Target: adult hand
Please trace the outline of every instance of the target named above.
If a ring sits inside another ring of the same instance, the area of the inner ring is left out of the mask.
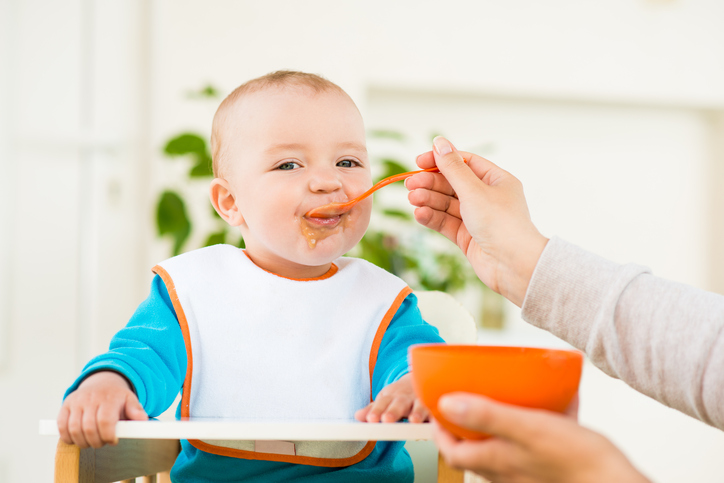
[[[438,407],[447,419],[461,426],[494,436],[484,441],[459,440],[435,422],[434,439],[447,464],[454,468],[471,470],[496,483],[530,483],[534,482],[569,483],[615,482],[620,483],[642,483],[648,481],[611,442],[601,435],[578,425],[572,418],[547,411],[522,408],[501,403],[480,396],[462,393],[452,393],[441,398]]]
[[[440,173],[420,173],[408,179],[405,184],[410,192],[407,199],[416,207],[415,218],[421,224],[439,232],[458,245],[468,259],[479,278],[489,287],[507,298],[520,307],[534,269],[547,241],[538,231],[531,221],[521,183],[513,176],[484,158],[470,153],[458,152],[447,139],[437,136],[434,140],[434,150],[418,156],[417,163],[421,168],[439,167]]]
[[[119,419],[146,420],[148,417],[126,379],[118,373],[111,371],[101,371],[88,376],[73,393],[69,394],[64,401],[57,419],[58,427],[61,440],[68,444],[74,444],[82,448],[92,447],[99,448],[106,444],[117,445],[115,430],[116,423]]]

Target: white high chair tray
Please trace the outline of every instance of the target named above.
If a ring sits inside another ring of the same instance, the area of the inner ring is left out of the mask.
[[[274,421],[246,420],[215,418],[189,418],[184,420],[119,421],[116,427],[117,438],[140,439],[200,439],[253,440],[322,441],[397,441],[428,440],[432,439],[431,423],[364,423],[352,420],[316,420],[294,421],[280,420]],[[56,420],[39,420],[39,434],[47,436],[59,436]]]

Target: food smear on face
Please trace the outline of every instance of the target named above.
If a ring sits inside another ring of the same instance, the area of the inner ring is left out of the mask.
[[[298,217],[302,234],[306,240],[309,248],[314,249],[319,241],[323,240],[348,228],[352,221],[351,215],[347,214],[334,216],[325,218],[309,218],[305,216]]]

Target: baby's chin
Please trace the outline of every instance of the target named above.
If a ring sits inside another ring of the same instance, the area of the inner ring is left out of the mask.
[[[302,239],[299,244],[299,251],[297,263],[312,266],[319,266],[330,263],[351,250],[360,240],[339,240],[333,235],[327,238],[311,241]]]

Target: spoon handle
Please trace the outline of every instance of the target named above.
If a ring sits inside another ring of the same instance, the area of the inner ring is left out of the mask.
[[[402,173],[385,178],[380,181],[374,185],[368,190],[361,195],[355,198],[353,201],[356,202],[368,196],[379,189],[392,183],[402,180],[406,179],[416,174],[424,172],[439,172],[439,169],[436,167],[426,169],[409,172]]]

